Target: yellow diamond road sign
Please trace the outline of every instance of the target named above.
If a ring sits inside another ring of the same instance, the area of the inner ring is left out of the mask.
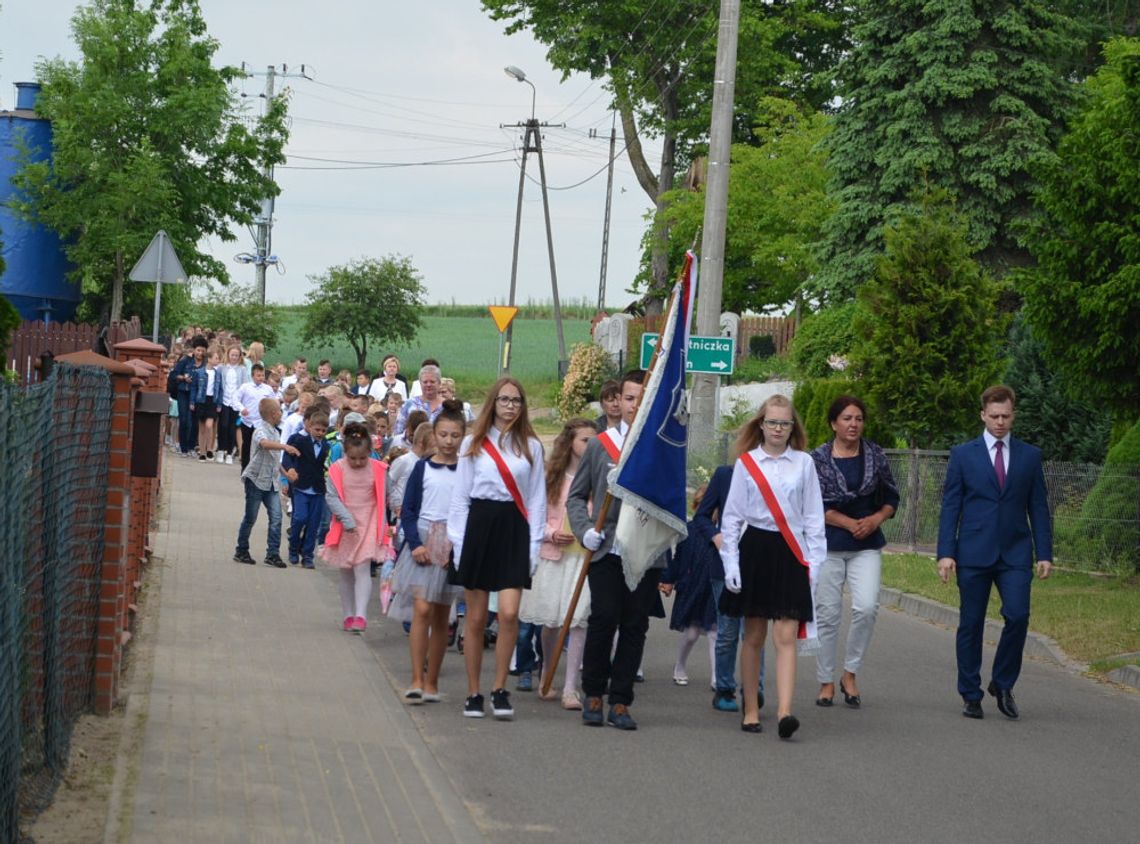
[[[512,306],[489,306],[490,313],[500,333],[504,333],[518,312],[518,307]]]

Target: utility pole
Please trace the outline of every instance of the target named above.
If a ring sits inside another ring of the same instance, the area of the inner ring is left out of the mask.
[[[718,336],[720,331],[729,174],[740,7],[740,0],[721,0],[717,53],[715,67],[708,167],[697,305],[697,335]],[[693,381],[690,405],[690,446],[700,452],[713,444],[718,416],[719,375],[696,374]]]
[[[525,128],[519,181],[508,305],[514,307],[516,300],[518,259],[520,241],[523,194],[525,184],[527,156],[534,152],[538,158],[553,299],[553,304],[559,352],[559,378],[564,377],[568,362],[564,337],[552,236],[552,231],[541,137],[541,129],[552,124],[538,122],[532,111],[532,117],[527,121],[514,124],[517,128]],[[503,354],[499,362],[499,375],[509,374],[512,345],[513,320],[505,332]]]
[[[263,200],[259,217],[254,221],[256,228],[255,253],[252,262],[255,266],[255,281],[259,301],[264,306],[266,298],[266,273],[268,264],[277,264],[276,257],[272,255],[272,231],[275,208],[275,198],[268,197]],[[257,72],[246,70],[244,61],[241,68],[247,77],[264,75],[266,79],[262,112],[263,117],[269,113],[275,93],[275,82],[278,77],[311,79],[306,72],[305,64],[301,65],[300,72],[290,72],[287,65],[283,64],[280,71],[273,65],[268,66],[266,72]],[[266,166],[262,172],[267,181],[273,179],[274,171],[272,166]]]
[[[597,312],[603,312],[605,308],[609,237],[610,231],[616,140],[616,113],[614,113],[611,126],[606,198],[603,231]]]

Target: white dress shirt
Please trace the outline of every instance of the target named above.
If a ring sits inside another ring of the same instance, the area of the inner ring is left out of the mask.
[[[761,446],[748,452],[763,472],[779,498],[784,502],[784,513],[790,529],[798,541],[808,564],[811,583],[815,584],[816,574],[826,555],[824,507],[814,461],[809,454],[789,448],[778,456],[769,455]],[[739,541],[747,526],[769,531],[779,531],[778,527],[756,483],[739,458],[735,464],[721,522],[722,543],[720,553],[724,565],[739,568]]]
[[[455,486],[448,517],[448,535],[455,548],[455,559],[459,560],[472,498],[507,502],[513,500],[493,459],[482,449],[477,457],[466,456],[471,447],[472,436],[468,435],[464,439],[459,450],[460,455]],[[531,438],[528,443],[530,460],[515,453],[512,439],[506,437],[495,427],[487,434],[494,442],[508,469],[514,477],[528,514],[532,556],[536,554],[544,536],[546,517],[546,501],[543,446],[537,438]]]
[[[996,459],[997,451],[994,445],[999,441],[988,430],[984,430],[983,436],[988,452],[991,463],[996,466]],[[1000,440],[1003,444],[1002,453],[1005,473],[1008,478],[1010,455],[1010,441],[1011,437],[1008,433]]]

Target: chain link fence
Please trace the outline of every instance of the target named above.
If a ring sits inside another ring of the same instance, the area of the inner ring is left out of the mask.
[[[89,709],[93,695],[113,386],[106,371],[59,365],[47,381],[25,388],[0,386],[0,475],[4,482],[0,500],[0,841],[18,841],[19,816],[36,814],[48,805],[66,768],[72,729],[78,716]]]

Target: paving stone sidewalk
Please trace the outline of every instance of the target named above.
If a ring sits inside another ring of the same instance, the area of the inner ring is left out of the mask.
[[[242,565],[231,561],[243,504],[238,467],[171,458],[166,461],[165,510],[153,544],[164,563],[153,672],[139,772],[131,793],[132,841],[370,842],[483,840],[449,779],[423,741],[364,637],[343,632],[334,579],[327,572]],[[266,518],[262,510],[250,548],[259,562],[265,555]]]

